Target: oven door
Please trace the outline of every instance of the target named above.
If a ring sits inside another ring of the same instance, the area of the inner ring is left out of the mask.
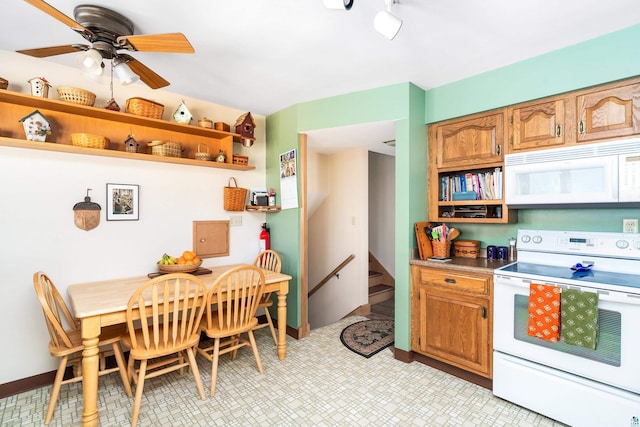
[[[495,273],[494,278],[494,350],[607,384],[636,393],[640,393],[640,358],[640,341],[637,329],[640,324],[640,295],[608,291],[599,291],[598,345],[595,350],[567,344],[563,342],[552,343],[527,335],[529,289],[531,280]],[[535,283],[568,287],[562,283],[535,280]],[[594,288],[571,286],[572,289],[594,292]]]

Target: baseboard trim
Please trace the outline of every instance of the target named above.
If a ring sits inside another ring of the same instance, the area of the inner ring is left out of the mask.
[[[25,378],[2,384],[0,384],[0,398],[5,398],[17,394],[53,384],[55,377],[56,371],[52,371]]]
[[[459,368],[431,358],[415,352],[413,352],[413,360],[426,365],[437,369],[487,389],[492,390],[492,379],[487,378],[464,370]]]

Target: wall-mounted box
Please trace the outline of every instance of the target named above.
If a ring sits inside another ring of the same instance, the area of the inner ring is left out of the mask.
[[[230,234],[229,232],[230,224],[228,220],[215,220],[211,221],[193,221],[193,248],[199,258],[209,258],[229,255],[229,240]]]

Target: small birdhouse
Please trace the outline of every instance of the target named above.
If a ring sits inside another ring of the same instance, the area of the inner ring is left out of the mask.
[[[46,98],[48,97],[48,91],[51,86],[48,82],[44,77],[36,77],[27,81],[30,85],[31,89],[31,94],[34,96]]]
[[[74,222],[77,227],[86,231],[93,229],[99,225],[100,219],[100,212],[101,208],[99,204],[92,202],[88,194],[91,189],[87,189],[87,194],[84,199],[84,202],[76,203],[73,208],[74,214]]]
[[[132,135],[128,135],[124,142],[126,152],[136,153],[138,150],[139,145]]]
[[[19,120],[23,124],[25,135],[27,140],[44,142],[46,140],[46,136],[50,134],[51,130],[49,122],[39,110],[36,110]]]
[[[252,146],[255,140],[254,133],[255,123],[253,118],[250,112],[247,112],[239,117],[236,122],[234,126],[235,132],[236,133],[241,135],[240,141],[244,147],[248,147]]]
[[[178,123],[185,124],[189,124],[192,119],[192,115],[183,100],[175,111],[173,115],[174,120]]]

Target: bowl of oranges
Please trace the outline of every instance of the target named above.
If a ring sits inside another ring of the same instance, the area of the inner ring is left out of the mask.
[[[183,272],[188,273],[196,270],[202,265],[202,260],[197,256],[195,252],[186,250],[177,258],[173,257],[165,253],[157,263],[159,271],[163,273],[172,273]]]

